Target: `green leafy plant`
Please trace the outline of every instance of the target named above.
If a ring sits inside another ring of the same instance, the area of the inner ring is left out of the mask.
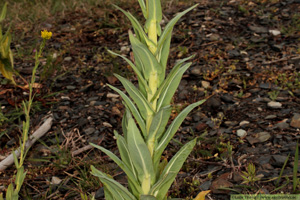
[[[13,77],[13,70],[14,66],[13,61],[13,56],[12,52],[10,48],[11,39],[10,28],[9,28],[4,35],[2,32],[2,28],[0,24],[0,71],[4,77],[11,81],[14,85],[16,84]],[[6,15],[7,9],[7,3],[5,3],[2,9],[2,11],[0,15],[0,23],[4,20]]]
[[[254,183],[260,180],[261,178],[261,176],[256,174],[256,169],[254,164],[253,163],[249,163],[247,167],[247,171],[244,171],[241,173],[245,174],[240,176],[244,179],[243,183],[254,185]]]
[[[6,194],[6,200],[18,200],[19,198],[19,192],[26,176],[27,171],[26,173],[24,170],[24,166],[23,165],[29,148],[26,147],[26,143],[28,139],[28,136],[30,124],[30,111],[33,103],[34,95],[33,90],[33,86],[35,82],[35,77],[36,71],[40,63],[39,57],[40,58],[41,57],[44,46],[45,48],[46,40],[47,40],[51,38],[52,34],[51,32],[43,31],[42,30],[41,34],[43,41],[38,52],[36,52],[35,57],[35,65],[33,69],[30,85],[29,83],[29,97],[28,101],[22,101],[25,117],[25,121],[23,121],[23,125],[22,136],[20,140],[20,148],[17,150],[21,153],[19,159],[13,150],[13,152],[14,162],[17,169],[17,174],[16,174],[14,184],[12,183],[8,186]],[[3,200],[3,195],[1,192],[0,196],[0,200]]]
[[[104,186],[105,198],[108,200],[117,200],[121,199],[132,200],[163,200],[167,198],[167,193],[177,174],[196,143],[196,139],[194,139],[183,146],[174,156],[169,162],[161,159],[162,154],[185,118],[192,109],[202,104],[204,100],[192,104],[183,109],[174,120],[166,129],[172,110],[170,103],[184,73],[192,63],[183,64],[188,60],[194,57],[193,56],[183,59],[176,64],[166,77],[167,60],[169,55],[172,32],[174,25],[182,16],[196,7],[196,5],[176,15],[165,27],[162,32],[160,24],[162,17],[161,5],[160,0],[139,0],[139,4],[146,20],[144,29],[140,24],[136,18],[128,12],[116,6],[121,11],[129,18],[133,27],[135,35],[129,30],[129,36],[134,56],[134,63],[125,57],[109,50],[111,54],[122,57],[130,65],[137,76],[138,82],[138,88],[134,86],[131,82],[119,75],[114,74],[124,86],[131,99],[125,93],[113,86],[109,85],[109,87],[118,93],[123,99],[126,110],[122,122],[123,137],[115,131],[115,135],[121,159],[108,150],[100,146],[93,144],[92,145],[107,154],[126,173],[128,180],[128,189],[117,182],[108,175],[91,166],[92,174],[98,177]]]
[[[272,90],[274,91],[268,92],[268,94],[269,96],[272,101],[275,101],[277,98],[280,92],[281,91],[276,90]]]

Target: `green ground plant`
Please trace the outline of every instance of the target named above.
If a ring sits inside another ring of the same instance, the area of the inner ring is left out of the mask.
[[[192,104],[186,107],[174,120],[167,129],[166,127],[170,117],[172,108],[170,103],[184,73],[192,63],[183,64],[188,60],[194,57],[193,56],[183,59],[176,64],[166,77],[167,62],[170,51],[170,45],[173,28],[175,24],[182,16],[196,7],[195,5],[184,11],[176,15],[165,27],[162,32],[160,24],[162,17],[161,0],[138,0],[139,4],[146,22],[143,28],[135,17],[130,13],[116,6],[121,11],[126,15],[132,24],[135,35],[129,30],[129,37],[132,47],[135,62],[134,63],[125,57],[109,50],[111,54],[122,57],[130,65],[137,76],[138,80],[138,88],[133,85],[130,81],[116,74],[115,75],[124,86],[131,99],[125,93],[113,86],[109,85],[109,87],[118,93],[123,99],[126,111],[123,117],[122,124],[123,136],[114,131],[121,158],[120,159],[110,151],[100,146],[93,144],[92,145],[107,154],[126,173],[128,180],[128,189],[117,182],[108,175],[91,166],[92,174],[98,177],[104,186],[105,199],[110,200],[117,200],[121,199],[132,200],[163,200],[167,199],[167,193],[177,174],[196,143],[196,138],[184,145],[174,156],[169,162],[165,159],[161,160],[162,154],[185,118],[191,110],[202,104],[204,100]]]
[[[12,52],[10,48],[11,40],[10,28],[7,30],[5,34],[4,33],[3,35],[1,23],[0,26],[0,71],[3,76],[9,80],[15,85],[16,85],[15,81],[13,77],[13,71],[14,66],[13,61],[13,56]],[[7,11],[7,3],[5,3],[2,9],[2,11],[0,15],[0,23],[5,19]]]
[[[18,150],[20,153],[19,159],[13,150],[14,161],[17,171],[17,175],[16,173],[14,184],[12,183],[8,186],[5,197],[6,200],[18,200],[19,198],[19,192],[23,184],[27,172],[24,171],[24,166],[23,166],[26,156],[28,152],[29,148],[26,147],[26,143],[28,139],[28,135],[30,126],[30,113],[32,106],[34,97],[33,86],[35,82],[36,74],[37,69],[40,63],[40,58],[41,56],[46,43],[46,40],[50,39],[52,35],[52,33],[47,31],[43,31],[41,32],[41,36],[43,39],[42,43],[40,46],[39,51],[36,52],[35,57],[35,65],[33,69],[32,74],[31,80],[29,84],[29,96],[28,101],[23,101],[22,103],[24,111],[25,117],[25,121],[23,121],[23,124],[22,135],[20,139],[20,147]],[[3,200],[3,195],[1,192],[0,196],[0,200]]]

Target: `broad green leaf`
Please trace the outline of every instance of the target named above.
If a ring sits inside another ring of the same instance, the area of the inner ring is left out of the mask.
[[[160,37],[158,42],[157,49],[158,49],[156,54],[160,51],[161,51],[160,49],[166,44],[164,43],[167,38],[170,37],[170,33],[172,32],[174,26],[180,18],[188,12],[195,8],[195,7],[199,5],[197,4],[193,6],[180,13],[177,14],[176,17],[175,17],[168,23],[164,29],[164,30]]]
[[[138,190],[135,185],[136,184],[133,184],[131,180],[128,179],[128,188],[131,193],[138,199],[141,193],[141,191],[138,191]],[[140,184],[139,187],[140,189]]]
[[[141,190],[141,188],[139,188],[138,181],[136,178],[135,174],[134,176],[134,171],[130,171],[132,170],[126,166],[117,156],[110,151],[98,145],[91,143],[89,144],[99,149],[111,158],[121,169],[125,172],[127,176],[132,182],[140,192]]]
[[[189,68],[192,63],[187,63],[182,67],[175,73],[173,75],[168,81],[169,81],[162,90],[162,92],[159,97],[157,105],[157,109],[159,110],[162,107],[169,105],[173,97],[174,93],[175,93],[183,75],[185,71]]]
[[[127,138],[127,125],[128,123],[127,118],[127,114],[130,113],[129,108],[128,109],[125,105],[125,110],[124,114],[122,118],[122,129],[124,137]]]
[[[132,159],[131,159],[129,151],[128,146],[124,138],[120,135],[116,133],[115,132],[115,136],[117,139],[117,144],[122,160],[131,171],[133,173],[135,180],[139,180],[138,179],[134,165]]]
[[[167,77],[160,86],[159,88],[151,100],[151,102],[159,96],[160,96],[160,95],[163,91],[166,86],[167,85],[168,85],[173,78],[173,75],[174,77],[184,62],[194,57],[194,55],[191,56],[181,60],[175,64],[175,65],[170,72]]]
[[[141,196],[140,200],[157,200],[154,196],[150,195],[141,195]]]
[[[147,6],[148,16],[146,20],[145,27],[145,31],[148,32],[150,27],[149,27],[151,22],[155,22],[156,23],[156,27],[158,31],[157,35],[161,35],[161,32],[160,23],[162,19],[162,13],[160,0],[147,0],[148,4]]]
[[[150,91],[150,90],[146,81],[141,73],[138,69],[130,60],[123,56],[119,54],[113,52],[109,50],[107,51],[112,54],[120,57],[124,59],[132,68],[137,75],[139,82],[139,83],[143,85],[143,87],[147,90],[145,91]]]
[[[125,200],[136,200],[136,198],[123,186],[119,183],[102,172],[98,170],[93,166],[91,166],[92,174],[95,176],[99,177],[101,182],[105,185],[111,194],[118,200],[124,199]]]
[[[164,182],[154,190],[153,193],[157,198],[159,200],[163,200],[165,197],[170,187],[174,180],[175,180],[176,176],[190,153],[193,149],[196,143],[197,138],[196,138],[184,145],[173,157],[169,162],[163,171],[161,175],[161,179],[165,179],[166,180],[161,182]],[[165,178],[165,177],[169,177],[170,178]],[[160,182],[160,181],[161,180],[157,181]]]
[[[15,178],[16,191],[19,192],[26,176],[27,172],[24,173],[24,168],[23,166],[21,167],[17,170],[16,180]]]
[[[151,156],[146,144],[145,144],[144,140],[139,131],[133,119],[131,118],[128,122],[128,137],[127,139],[129,152],[134,164],[138,174],[138,177],[142,186],[143,193],[146,194],[150,189],[151,184],[152,184],[155,179],[155,175]]]
[[[9,185],[6,192],[6,199],[10,200],[13,199],[13,195],[14,191],[13,184],[12,183],[10,184]]]
[[[108,200],[118,200],[116,199],[115,199],[108,189],[106,188],[108,187],[104,186],[104,191],[105,199]]]
[[[145,134],[146,136],[146,129],[144,121],[137,108],[136,108],[134,104],[127,95],[126,95],[120,90],[114,87],[115,86],[108,85],[109,87],[115,91],[122,97],[126,104],[129,109],[139,125],[144,135]]]
[[[158,83],[158,85],[160,85],[164,78],[164,77],[159,76],[162,74],[162,66],[160,65],[155,57],[150,51],[147,46],[142,43],[135,37],[133,35],[130,31],[129,34],[130,41],[132,45],[132,49],[134,53],[135,59],[137,61],[142,65],[143,72],[142,72],[146,80],[148,81],[151,73],[157,73],[159,78]]]
[[[148,15],[147,14],[147,10],[146,5],[144,0],[138,0],[139,3],[142,10],[143,16],[144,14],[145,19],[147,19]]]
[[[6,2],[3,7],[2,10],[0,17],[0,22],[1,22],[5,19],[7,10],[7,4],[9,3]]]
[[[163,136],[160,140],[158,145],[155,151],[154,157],[154,161],[155,165],[159,161],[164,150],[180,126],[183,121],[189,113],[191,110],[205,102],[205,100],[201,100],[186,107],[174,120],[168,128],[166,132],[165,132]]]
[[[135,34],[136,34],[141,42],[148,45],[154,45],[154,43],[150,40],[148,38],[142,27],[138,21],[131,13],[127,12],[121,8],[115,5],[114,6],[126,15],[129,20],[130,20],[132,25],[134,29]]]
[[[163,176],[155,183],[156,184],[152,186],[150,193],[151,194],[155,196],[156,196],[157,200],[164,200],[166,196],[166,195],[163,197],[158,194],[161,192],[162,188],[164,188],[166,184],[168,185],[170,181],[172,185],[172,183],[177,174],[175,173],[170,172],[170,173]]]
[[[163,72],[167,71],[166,70],[167,63],[169,55],[170,49],[170,45],[172,34],[172,32],[170,32],[170,33],[167,37],[162,46],[162,47],[159,52],[158,57],[159,62],[162,66],[163,68]]]
[[[152,113],[154,112],[152,108],[152,107],[141,93],[131,82],[124,78],[116,74],[114,74],[120,81],[123,85],[130,96],[136,104],[139,109],[140,113],[144,119],[146,119],[148,115],[154,114]]]
[[[158,140],[161,136],[164,131],[170,117],[172,108],[169,106],[167,106],[163,108],[158,112],[154,115],[149,131],[149,134],[147,140],[147,145],[149,149],[153,150],[155,148],[155,144],[156,146]]]

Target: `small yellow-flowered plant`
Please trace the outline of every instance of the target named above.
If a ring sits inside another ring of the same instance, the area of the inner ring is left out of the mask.
[[[46,30],[42,31],[41,32],[41,37],[46,40],[49,40],[52,36],[52,32],[49,32]]]

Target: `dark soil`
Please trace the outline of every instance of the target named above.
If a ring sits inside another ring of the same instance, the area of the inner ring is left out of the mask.
[[[234,0],[228,1],[217,0],[213,1],[199,1],[199,6],[180,20],[174,30],[169,63],[170,69],[177,60],[194,54],[193,64],[185,74],[173,101],[173,118],[187,105],[202,99],[207,99],[206,103],[193,111],[185,121],[163,156],[170,159],[183,144],[195,137],[199,137],[199,141],[178,176],[169,193],[173,197],[188,199],[194,197],[201,191],[210,190],[209,199],[229,199],[231,193],[254,194],[258,192],[269,194],[299,192],[292,189],[292,179],[295,153],[300,127],[300,27],[300,0]],[[65,13],[64,18],[53,18],[36,26],[32,32],[46,28],[53,32],[53,38],[47,43],[44,54],[49,60],[43,59],[37,79],[43,88],[36,89],[35,105],[31,117],[32,131],[36,130],[47,116],[53,115],[55,121],[50,131],[30,149],[25,166],[28,172],[22,192],[23,199],[80,199],[80,192],[89,193],[96,192],[96,199],[103,199],[102,186],[97,179],[89,174],[91,164],[108,173],[121,182],[125,182],[124,175],[106,155],[94,148],[72,157],[73,152],[94,142],[116,153],[117,149],[113,134],[114,129],[121,133],[121,120],[124,110],[122,99],[106,86],[107,83],[123,89],[112,73],[118,73],[136,83],[134,73],[124,61],[109,54],[107,48],[131,57],[128,35],[129,21],[120,12],[113,8],[107,13],[100,12],[98,7],[90,12],[81,10]],[[21,102],[28,97],[23,89],[12,87],[8,84],[1,84],[0,102],[4,115],[12,117],[17,108],[21,108]],[[3,124],[0,130],[8,132],[0,140],[1,159],[8,155],[18,144],[23,116],[18,114],[16,119]],[[29,81],[34,60],[15,57],[16,70]],[[188,7],[191,3],[171,3],[165,4],[164,25],[178,12]],[[248,183],[241,177],[251,162],[256,166],[256,175],[260,180]],[[0,173],[0,185],[8,185],[15,171],[14,166]],[[35,36],[27,34],[21,42],[13,44],[12,48],[15,53],[18,46],[31,46],[36,43]],[[130,5],[119,5],[141,18],[141,13],[137,13],[138,3]],[[287,179],[282,177],[277,186],[276,181],[286,159],[289,159],[282,175],[290,178],[290,183],[285,185]],[[54,185],[53,176],[62,181]],[[17,82],[23,84],[21,79],[17,78]],[[16,31],[16,36],[23,31]],[[222,187],[233,189],[220,189]]]

